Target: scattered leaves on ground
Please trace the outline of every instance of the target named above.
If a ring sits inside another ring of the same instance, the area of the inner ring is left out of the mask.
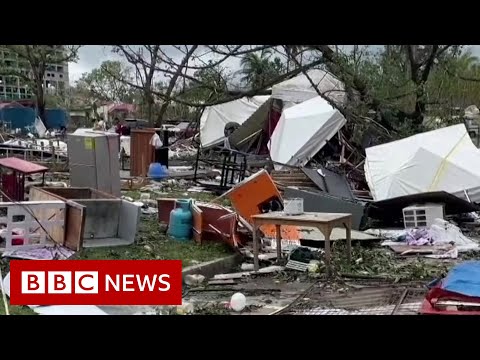
[[[337,274],[352,274],[363,275],[366,277],[382,277],[394,280],[432,280],[448,272],[456,263],[456,261],[447,260],[431,259],[419,256],[399,257],[387,248],[381,247],[366,247],[359,245],[352,247],[352,264],[347,263],[347,256],[345,244],[339,243],[335,243],[332,249],[333,266]]]

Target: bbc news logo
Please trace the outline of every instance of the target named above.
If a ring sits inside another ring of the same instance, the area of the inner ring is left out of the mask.
[[[10,264],[10,300],[12,305],[170,305],[180,305],[182,301],[182,266],[180,260],[55,260],[51,261],[35,260],[12,260]]]

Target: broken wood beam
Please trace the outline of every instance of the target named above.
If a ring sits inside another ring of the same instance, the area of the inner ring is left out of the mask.
[[[249,271],[241,272],[226,274],[218,274],[213,277],[213,280],[219,280],[238,279],[252,275],[261,274],[267,274],[277,272],[284,270],[284,266],[280,266],[272,265],[274,266],[270,266],[257,270],[259,271]]]
[[[214,280],[208,281],[207,285],[234,285],[237,283],[232,279],[228,279],[226,280]]]

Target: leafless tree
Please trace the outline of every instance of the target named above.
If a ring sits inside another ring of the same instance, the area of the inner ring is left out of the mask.
[[[134,67],[137,81],[142,85],[138,88],[142,90],[147,110],[147,119],[151,125],[153,123],[153,107],[155,102],[153,93],[155,72],[157,68],[157,64],[161,59],[161,45],[143,45],[139,46],[123,45],[118,45],[114,47],[113,51],[121,55]]]

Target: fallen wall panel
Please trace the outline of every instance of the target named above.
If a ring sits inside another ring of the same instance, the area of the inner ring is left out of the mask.
[[[320,212],[343,213],[352,213],[352,229],[358,230],[360,229],[365,216],[365,208],[363,204],[345,200],[346,199],[337,198],[321,192],[315,192],[292,188],[285,188],[284,197],[287,198],[304,198],[304,211],[309,212]]]

